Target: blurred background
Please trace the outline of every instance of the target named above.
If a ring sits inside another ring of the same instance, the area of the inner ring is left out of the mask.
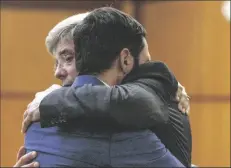
[[[153,60],[160,60],[166,62],[175,74],[180,83],[185,86],[188,93],[191,97],[191,108],[190,117],[192,129],[193,140],[192,163],[202,167],[230,167],[230,22],[224,16],[222,12],[223,1],[134,1],[130,0],[126,1],[86,1],[2,1],[1,4],[1,148],[1,167],[13,166],[16,159],[16,154],[20,146],[23,145],[23,136],[20,131],[21,128],[22,116],[27,105],[34,97],[35,93],[45,89],[54,83],[60,83],[53,76],[53,67],[54,61],[47,51],[44,44],[45,38],[50,29],[62,20],[72,15],[90,10],[99,7],[111,5],[121,10],[130,14],[142,23],[147,30],[149,47]]]

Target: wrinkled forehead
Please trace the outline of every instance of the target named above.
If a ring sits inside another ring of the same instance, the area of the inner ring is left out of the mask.
[[[57,59],[63,55],[67,54],[70,55],[68,54],[74,55],[75,51],[74,47],[74,43],[72,39],[66,38],[64,38],[60,40],[57,44],[53,52],[54,59],[55,58]]]

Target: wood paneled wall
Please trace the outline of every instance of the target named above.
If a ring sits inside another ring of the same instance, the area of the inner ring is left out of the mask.
[[[179,80],[186,88],[188,93],[192,95],[191,114],[191,119],[193,138],[193,163],[202,166],[230,166],[230,160],[230,83],[230,23],[225,20],[221,14],[221,2],[203,1],[205,2],[156,2],[148,1],[142,4],[141,10],[139,18],[146,28],[148,33],[148,41],[153,60],[161,60],[166,62],[176,75]],[[44,41],[48,32],[55,24],[69,16],[86,10],[65,9],[59,8],[50,10],[47,8],[12,8],[9,7],[1,9],[1,166],[12,166],[15,162],[16,154],[18,149],[23,143],[23,136],[20,132],[21,127],[22,115],[27,105],[33,98],[35,92],[43,90],[52,84],[58,82],[53,76],[53,61],[51,56],[47,52],[44,45]],[[135,16],[135,7],[131,1],[124,1],[121,9]]]

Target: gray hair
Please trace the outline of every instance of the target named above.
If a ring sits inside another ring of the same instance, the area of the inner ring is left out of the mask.
[[[45,43],[47,49],[49,53],[53,55],[53,54],[56,49],[57,45],[61,40],[65,39],[72,40],[73,38],[72,31],[76,25],[77,24],[81,23],[81,21],[90,13],[88,12],[84,13],[82,13],[80,14],[74,15],[58,23],[48,34],[46,38]]]

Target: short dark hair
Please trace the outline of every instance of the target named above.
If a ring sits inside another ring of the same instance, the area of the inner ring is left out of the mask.
[[[132,56],[138,61],[139,54],[144,47],[143,39],[146,35],[146,31],[142,25],[132,17],[114,8],[108,7],[103,7],[94,10],[83,20],[81,24],[77,25],[74,30],[73,37],[74,42],[75,46],[76,67],[77,71],[81,74],[97,74],[102,72],[110,68],[112,64],[118,57],[123,48],[128,48]]]

